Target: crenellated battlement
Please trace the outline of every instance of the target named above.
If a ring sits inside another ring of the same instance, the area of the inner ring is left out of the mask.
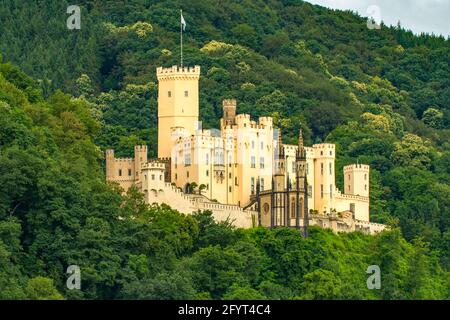
[[[148,149],[147,145],[136,145],[134,148],[135,152],[147,152]]]
[[[189,79],[187,78],[198,79],[200,76],[200,66],[188,67],[182,67],[175,65],[169,68],[158,67],[157,70],[157,75],[158,81],[171,80],[178,78]]]
[[[133,163],[134,161],[134,159],[132,158],[115,158],[115,161],[121,163]]]
[[[223,102],[222,101],[224,107],[236,107],[237,103],[236,99],[224,99]]]
[[[334,150],[335,148],[335,144],[327,143],[322,143],[320,144],[315,144],[311,147],[314,149],[323,150],[327,149],[330,150]]]
[[[152,161],[142,165],[142,169],[159,170],[164,170],[165,168],[165,163],[156,161]]]
[[[344,173],[352,171],[369,171],[370,167],[369,165],[361,164],[351,164],[343,167]]]
[[[359,195],[343,194],[340,190],[336,188],[334,192],[335,192],[335,196],[336,198],[352,200],[367,202],[368,204],[369,200],[369,197]]]
[[[258,120],[259,124],[267,126],[272,126],[273,124],[273,118],[271,117],[266,116],[262,116],[261,118],[260,116]]]

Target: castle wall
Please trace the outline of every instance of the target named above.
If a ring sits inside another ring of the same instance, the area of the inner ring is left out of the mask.
[[[369,222],[369,198],[365,197],[349,195],[338,193],[336,197],[334,210],[335,208],[337,212],[350,211],[354,212],[354,218],[358,220],[365,221]]]
[[[212,202],[200,196],[187,195],[176,187],[166,182],[163,186],[156,188],[150,184],[146,188],[150,191],[145,194],[147,203],[167,204],[172,208],[184,214],[191,214],[196,212],[199,210],[209,210],[213,212],[213,216],[216,221],[224,221],[229,220],[235,227],[242,228],[249,228],[253,227],[256,220],[257,214],[256,212],[247,210],[242,210],[239,206],[221,204]]]

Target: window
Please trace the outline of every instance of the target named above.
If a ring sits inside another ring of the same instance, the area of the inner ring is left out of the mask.
[[[255,181],[254,177],[251,177],[251,194],[254,194],[255,190]]]
[[[185,154],[185,166],[190,166],[191,164],[191,154]]]
[[[235,186],[238,186],[238,179],[239,178],[235,177]]]
[[[206,165],[209,165],[209,154],[208,152],[205,156]]]
[[[310,185],[308,185],[308,197],[312,198],[312,186]]]
[[[189,178],[189,171],[187,171],[187,178]]]
[[[292,162],[292,173],[296,173],[296,169],[295,162]]]
[[[155,175],[153,173],[151,176],[152,181],[153,180],[155,180]]]
[[[160,175],[159,178],[160,182],[162,179],[162,175]]]
[[[171,91],[168,91],[168,97],[170,98],[172,96]]]
[[[367,185],[365,185],[364,188],[367,192]]]
[[[264,169],[264,165],[265,167],[264,162],[264,157],[260,157],[260,169]]]
[[[291,218],[295,218],[296,216],[296,205],[295,200],[293,197],[291,200]]]
[[[232,177],[231,173],[229,173],[229,179],[233,178]]]
[[[264,148],[264,144],[262,141],[260,144],[260,149],[263,150]]]
[[[323,151],[321,151],[321,155],[323,155]]]
[[[321,184],[321,198],[323,198],[324,191],[323,184]]]
[[[255,143],[253,140],[251,144],[252,145],[252,149],[256,148],[255,147]]]
[[[121,176],[122,176],[122,171],[120,168],[118,171],[118,175]]]
[[[188,91],[184,91],[184,96],[187,97],[188,97]]]
[[[175,174],[175,180],[177,180],[177,174]]]
[[[330,151],[330,156],[332,156],[332,151]]]
[[[232,188],[233,187],[229,186],[229,192],[232,192]]]
[[[264,178],[261,178],[260,187],[260,191],[264,191]]]
[[[329,163],[329,173],[331,176],[332,172],[332,163]]]
[[[330,184],[330,198],[332,198],[333,192],[333,186],[334,185]]]
[[[323,163],[321,163],[321,175],[323,175],[324,167]]]
[[[364,180],[367,180],[367,174],[364,174]]]
[[[132,170],[130,169],[128,169],[128,176],[131,176],[132,174]]]
[[[255,156],[251,156],[251,168],[255,168],[256,166],[256,161]]]
[[[222,165],[224,165],[224,157],[223,152],[220,152],[216,151],[215,154],[215,164]]]
[[[206,170],[206,176],[209,176],[209,170]]]

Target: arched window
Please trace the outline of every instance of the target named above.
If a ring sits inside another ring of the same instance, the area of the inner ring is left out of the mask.
[[[292,198],[291,201],[291,218],[296,218],[296,205],[295,198]]]
[[[303,200],[303,198],[300,198],[299,201],[300,210],[299,213],[300,213],[300,217],[303,217],[304,215]]]

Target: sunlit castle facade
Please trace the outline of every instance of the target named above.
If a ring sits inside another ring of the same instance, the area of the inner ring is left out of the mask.
[[[113,150],[106,150],[106,180],[118,182],[126,191],[131,185],[135,185],[144,193],[147,203],[165,203],[175,209],[188,214],[200,210],[211,210],[217,220],[231,219],[237,227],[249,227],[260,225],[268,227],[285,226],[294,227],[306,231],[308,225],[317,225],[337,231],[349,231],[360,230],[367,233],[375,233],[384,229],[384,225],[369,223],[369,165],[355,164],[344,167],[344,189],[342,193],[335,185],[335,144],[316,144],[311,147],[304,146],[300,130],[298,145],[287,145],[282,143],[281,133],[275,128],[271,117],[261,117],[256,121],[251,120],[250,115],[237,113],[237,105],[234,99],[222,100],[223,116],[220,122],[220,129],[202,129],[199,119],[199,90],[200,66],[185,67],[157,68],[158,88],[158,159],[147,160],[147,146],[136,146],[134,159],[115,159]]]

